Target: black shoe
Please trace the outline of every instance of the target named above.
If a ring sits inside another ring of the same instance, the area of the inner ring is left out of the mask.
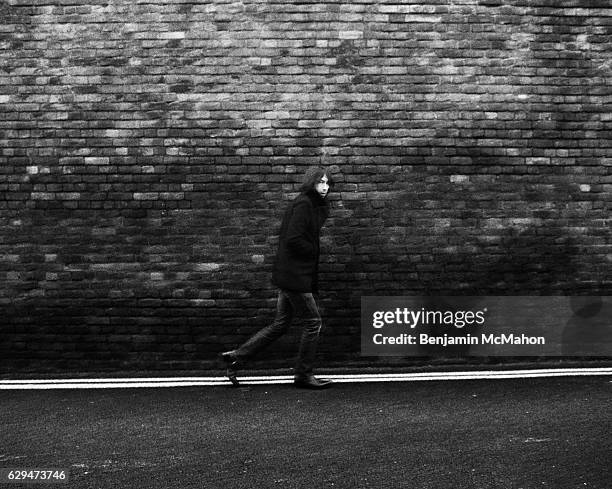
[[[317,379],[314,375],[310,374],[308,375],[296,375],[294,379],[294,383],[295,387],[299,388],[310,389],[325,389],[331,387],[332,381],[328,379]]]
[[[219,357],[220,357],[226,368],[226,375],[230,381],[234,386],[239,386],[239,382],[236,376],[236,373],[239,366],[238,360],[233,350],[226,352],[220,353]]]

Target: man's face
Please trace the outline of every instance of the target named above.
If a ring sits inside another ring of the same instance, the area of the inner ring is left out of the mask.
[[[321,197],[325,198],[327,195],[329,190],[328,179],[326,175],[323,175],[318,181],[315,185],[315,190]]]

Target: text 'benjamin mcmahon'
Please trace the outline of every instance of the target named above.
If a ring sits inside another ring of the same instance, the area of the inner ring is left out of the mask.
[[[533,336],[509,334],[501,334],[497,335],[491,334],[472,335],[458,336],[453,336],[446,334],[442,336],[433,336],[423,333],[418,335],[408,334],[402,334],[398,336],[385,336],[381,333],[373,335],[373,343],[377,345],[439,345],[443,346],[452,345],[514,345],[544,345],[546,341],[544,336]]]

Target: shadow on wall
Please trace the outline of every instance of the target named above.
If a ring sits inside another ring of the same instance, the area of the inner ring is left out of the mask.
[[[605,356],[609,357],[612,350],[612,302],[609,297],[593,296],[571,297],[570,302],[572,316],[564,327],[562,338],[562,354],[569,356]]]
[[[469,291],[482,294],[515,295],[552,295],[562,293],[571,293],[576,284],[577,267],[575,258],[578,254],[578,247],[571,236],[561,227],[555,224],[544,226],[530,226],[523,229],[511,228],[504,231],[499,248],[499,253],[486,253],[490,259],[480,261],[477,256],[467,256],[465,262],[465,272],[468,279],[464,293]],[[443,278],[442,282],[452,282]],[[491,258],[498,255],[497,259]]]
[[[397,291],[410,294],[415,282],[412,275],[416,274],[418,287],[413,293],[432,295],[468,295],[472,294],[527,295],[548,295],[571,292],[576,285],[578,247],[571,235],[555,224],[544,226],[529,226],[524,228],[510,227],[501,229],[496,243],[484,246],[478,243],[469,242],[453,247],[454,252],[436,250],[434,243],[430,243],[430,266],[419,269],[418,264],[395,268],[389,272],[401,278],[400,271],[408,271],[410,288],[401,283],[397,284]],[[347,275],[347,282],[353,280],[362,293],[378,294],[385,291],[370,287],[368,279],[364,280],[363,274],[352,273]],[[360,255],[353,255],[350,263],[355,269]],[[471,241],[478,239],[479,235],[473,235],[465,239]],[[393,263],[396,257],[389,257],[389,263]]]
[[[579,250],[573,238],[561,227],[553,223],[549,225],[504,228],[499,230],[500,234],[496,244],[487,244],[486,253],[483,245],[470,243],[456,247],[456,253],[436,252],[434,247],[428,244],[431,259],[427,263],[411,262],[409,258],[398,261],[398,257],[388,253],[388,249],[383,245],[377,253],[377,262],[387,262],[392,266],[380,271],[368,270],[370,256],[352,253],[349,261],[345,263],[340,286],[326,292],[330,330],[336,325],[351,335],[345,344],[346,352],[359,352],[360,312],[360,300],[362,296],[381,296],[416,295],[428,297],[452,296],[517,295],[571,295],[576,293],[578,270],[576,260]],[[454,352],[458,355],[465,353],[459,348]],[[473,234],[469,239],[473,241],[479,237]]]

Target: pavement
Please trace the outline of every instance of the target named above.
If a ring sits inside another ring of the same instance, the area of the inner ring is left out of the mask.
[[[257,384],[234,388],[225,385],[164,388],[17,390],[2,391],[0,399],[0,468],[65,467],[70,479],[59,487],[90,488],[299,488],[536,489],[612,489],[612,375],[602,376],[407,382],[366,382],[340,383],[325,391],[304,391],[287,384]],[[11,483],[5,487],[33,487]]]

